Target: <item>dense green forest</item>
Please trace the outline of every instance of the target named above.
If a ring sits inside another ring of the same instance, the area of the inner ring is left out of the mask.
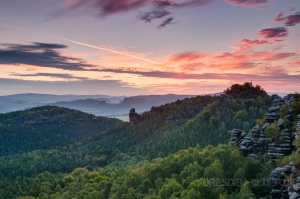
[[[73,141],[82,139],[107,130],[119,124],[121,121],[116,119],[104,117],[97,117],[93,115],[71,109],[52,106],[44,106],[42,107],[33,108],[23,111],[18,111],[4,114],[0,114],[0,156],[18,153],[24,153],[39,149],[43,150],[52,148],[52,147],[68,143]]]
[[[105,132],[62,146],[57,146],[49,150],[39,150],[27,153],[0,157],[0,197],[5,198],[52,198],[255,198],[254,194],[258,197],[267,197],[269,189],[265,186],[261,187],[253,186],[253,179],[259,180],[255,183],[264,183],[274,165],[266,165],[267,159],[262,153],[257,159],[243,157],[233,144],[228,144],[231,130],[235,128],[245,129],[246,134],[256,123],[256,119],[262,118],[271,104],[271,99],[260,86],[252,87],[248,82],[243,85],[234,85],[225,91],[225,94],[217,97],[207,96],[199,96],[156,107],[142,114],[140,124],[132,126],[124,122]],[[235,183],[240,182],[240,185],[230,186],[224,182],[220,182],[219,179],[236,179]],[[172,120],[172,118],[180,118],[180,120]],[[216,181],[223,186],[216,185]]]

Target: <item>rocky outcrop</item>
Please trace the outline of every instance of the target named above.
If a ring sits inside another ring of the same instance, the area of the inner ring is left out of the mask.
[[[269,144],[268,157],[270,161],[273,161],[277,159],[277,157],[289,155],[292,153],[293,147],[293,142],[294,138],[290,130],[289,129],[285,129],[280,132],[279,142],[278,140],[275,144],[274,142]]]
[[[272,105],[268,110],[268,112],[262,125],[257,125],[253,127],[252,132],[250,136],[245,136],[245,134],[242,135],[241,130],[233,129],[230,141],[234,141],[239,150],[246,156],[256,157],[259,152],[263,153],[267,153],[270,161],[275,161],[278,157],[291,154],[293,147],[292,143],[294,138],[293,134],[288,129],[284,129],[284,119],[280,118],[279,113],[280,108],[279,103],[288,103],[295,95],[291,94],[283,98],[277,95],[272,95],[272,101],[273,99]],[[272,125],[276,121],[278,126],[280,130],[278,139],[273,142],[268,138],[266,137],[265,132],[268,126]],[[290,113],[285,117],[289,118]]]
[[[272,104],[277,104],[281,102],[283,102],[282,98],[276,94],[275,94],[271,96],[272,102]]]
[[[290,108],[288,112],[282,119],[279,115],[280,106],[283,104],[288,104],[295,96],[294,94],[290,94],[282,98],[277,95],[272,95],[272,106],[270,107],[262,125],[257,125],[253,127],[252,132],[250,136],[245,136],[245,133],[238,129],[233,129],[230,141],[236,142],[235,144],[245,157],[246,156],[256,158],[259,152],[266,153],[267,151],[268,158],[270,163],[275,161],[279,157],[290,155],[294,149],[293,142],[299,136],[296,132],[292,132],[291,129],[285,128],[285,119],[289,119],[292,123],[294,111]],[[269,183],[271,190],[270,199],[300,199],[300,170],[299,166],[295,166],[293,162],[290,162],[289,164],[283,167],[279,167],[272,171],[269,177]],[[265,131],[271,125],[275,125],[274,122],[277,122],[278,135],[274,134],[273,140],[266,138]],[[300,115],[297,115],[297,120],[296,129],[300,129]],[[299,148],[296,153],[300,153]]]
[[[269,184],[271,187],[272,188],[270,196],[271,199],[289,199],[289,192],[287,188],[289,182],[287,181],[286,177],[292,174],[293,172],[293,163],[290,163],[290,164],[283,167],[279,167],[272,171],[269,178]]]
[[[295,166],[293,162],[291,162],[287,165],[283,167],[279,167],[272,171],[271,175],[269,177],[269,182],[271,189],[270,199],[279,199],[283,198],[292,199],[300,199],[300,170],[299,166]],[[290,153],[291,147],[292,149],[291,144],[287,145],[280,144],[283,147],[279,148],[278,154],[279,153],[283,156],[284,156]],[[284,134],[284,138],[289,144],[294,139],[292,138],[291,137],[291,133],[292,134],[289,129],[285,129],[282,131],[286,134]],[[296,129],[300,129],[300,115],[298,115],[297,118],[297,122]],[[276,149],[276,145],[273,145],[274,149]],[[299,154],[299,151],[295,152]],[[281,149],[286,149],[285,151]]]
[[[270,197],[272,199],[280,199],[284,198],[289,199],[300,199],[300,183],[299,170],[295,167],[293,162],[290,162],[289,164],[283,167],[279,167],[272,171],[272,172],[269,177],[269,184],[271,188],[271,192]]]
[[[141,120],[141,115],[140,115],[137,113],[136,113],[134,108],[133,107],[130,111],[129,116],[129,123],[131,126],[135,126],[139,124],[140,124]]]

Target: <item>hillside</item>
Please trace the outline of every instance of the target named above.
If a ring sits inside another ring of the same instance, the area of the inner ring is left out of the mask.
[[[259,87],[250,87],[247,83],[238,87],[247,91],[242,97],[237,90],[232,93],[219,96],[200,96],[182,100],[176,102],[153,108],[149,111],[143,113],[139,124],[132,126],[125,122],[101,134],[96,134],[86,139],[47,151],[35,151],[27,154],[8,156],[0,158],[3,163],[0,168],[0,175],[1,186],[0,193],[7,198],[16,196],[15,190],[16,186],[12,184],[16,178],[20,191],[17,196],[27,196],[57,198],[83,197],[98,198],[151,198],[168,198],[172,197],[193,198],[199,198],[199,194],[207,198],[248,198],[245,196],[266,196],[270,193],[268,187],[259,188],[251,187],[249,182],[242,185],[217,187],[213,185],[205,184],[210,179],[222,178],[243,180],[242,184],[253,179],[265,180],[274,167],[267,165],[267,160],[264,155],[259,155],[257,160],[243,156],[233,144],[217,146],[221,143],[228,144],[232,128],[244,129],[247,133],[256,123],[256,119],[263,118],[265,113],[271,105],[271,98]],[[11,169],[15,172],[6,172]],[[116,169],[120,167],[126,169]]]
[[[4,114],[0,114],[0,155],[4,155],[27,152],[40,149],[50,149],[53,147],[72,142],[107,130],[120,123],[120,120],[103,117],[97,117],[93,115],[70,109],[51,106],[44,106],[21,111],[12,112]]]

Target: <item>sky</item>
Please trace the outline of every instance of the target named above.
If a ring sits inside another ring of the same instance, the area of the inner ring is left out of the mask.
[[[144,94],[190,94],[194,95],[220,92],[234,84],[241,84],[252,81],[254,85],[261,85],[268,93],[289,93],[300,92],[300,0],[295,0],[0,0],[0,96],[21,93],[68,94],[101,94],[118,96],[123,95],[129,96]]]

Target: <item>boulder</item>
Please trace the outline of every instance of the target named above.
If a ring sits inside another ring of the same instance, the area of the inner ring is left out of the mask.
[[[284,121],[285,123],[284,119],[280,118],[278,120],[277,126],[278,124],[278,127],[283,127],[284,125]]]
[[[239,129],[233,129],[231,135],[230,141],[234,141],[234,142],[241,138],[242,135],[242,131]]]
[[[261,127],[258,125],[256,125],[252,130],[252,137],[259,138],[260,137],[260,133]]]
[[[280,108],[280,106],[272,106],[274,107],[270,107],[268,110],[268,112],[277,112]]]
[[[295,184],[294,183],[293,188],[296,192],[300,193],[300,183],[296,183],[298,184]]]
[[[289,199],[288,191],[286,190],[278,190],[274,189],[271,191],[271,195],[270,198],[273,199]]]
[[[276,112],[271,112],[266,115],[266,120],[272,121],[277,120],[279,116],[278,115]]]
[[[300,194],[299,194],[295,192],[291,194],[289,198],[290,199],[300,199]]]

